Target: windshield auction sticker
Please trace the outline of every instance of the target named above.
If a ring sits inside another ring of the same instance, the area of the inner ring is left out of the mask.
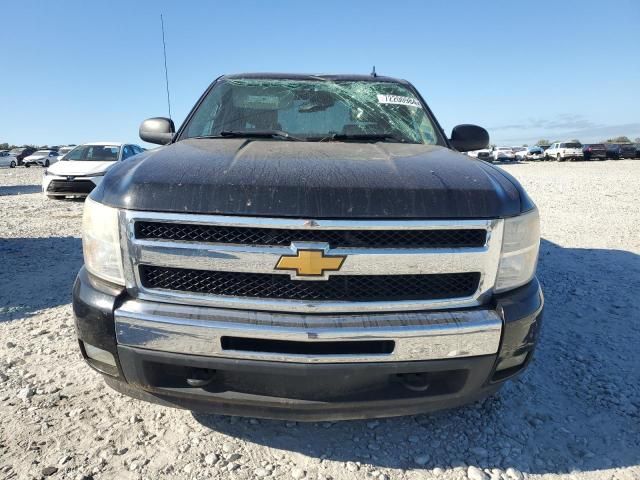
[[[378,94],[377,97],[379,104],[391,104],[404,105],[413,107],[422,108],[421,104],[417,99],[410,97],[394,95],[390,95]]]

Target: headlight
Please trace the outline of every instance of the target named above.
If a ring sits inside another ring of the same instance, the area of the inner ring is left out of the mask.
[[[118,210],[104,205],[87,198],[84,207],[82,235],[85,266],[90,273],[98,277],[113,283],[124,285],[124,277],[119,233]]]
[[[504,223],[503,243],[498,273],[495,288],[495,292],[502,292],[516,288],[529,282],[534,277],[538,257],[540,237],[539,216],[538,210],[535,209],[527,213],[516,217],[506,219]]]

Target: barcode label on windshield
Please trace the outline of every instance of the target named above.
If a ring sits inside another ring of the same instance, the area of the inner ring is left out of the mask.
[[[422,108],[421,104],[417,99],[410,97],[394,95],[390,95],[378,94],[377,96],[379,104],[391,104],[404,105],[413,107]]]

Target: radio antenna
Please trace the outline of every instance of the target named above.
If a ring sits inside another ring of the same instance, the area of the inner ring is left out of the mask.
[[[171,114],[170,93],[169,86],[168,74],[167,63],[166,49],[165,34],[164,27],[163,16],[164,15],[160,14],[162,34],[163,51],[164,57],[164,63],[165,77],[166,89],[167,99],[169,118],[171,119],[172,115]]]

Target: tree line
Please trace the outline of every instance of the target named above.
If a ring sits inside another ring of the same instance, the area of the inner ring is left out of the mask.
[[[46,145],[39,146],[34,144],[16,145],[5,142],[4,143],[0,143],[0,150],[10,150],[16,148],[25,148],[29,147],[34,148],[40,150],[45,150],[50,148],[50,146]],[[66,144],[62,144],[60,145],[64,145]]]

